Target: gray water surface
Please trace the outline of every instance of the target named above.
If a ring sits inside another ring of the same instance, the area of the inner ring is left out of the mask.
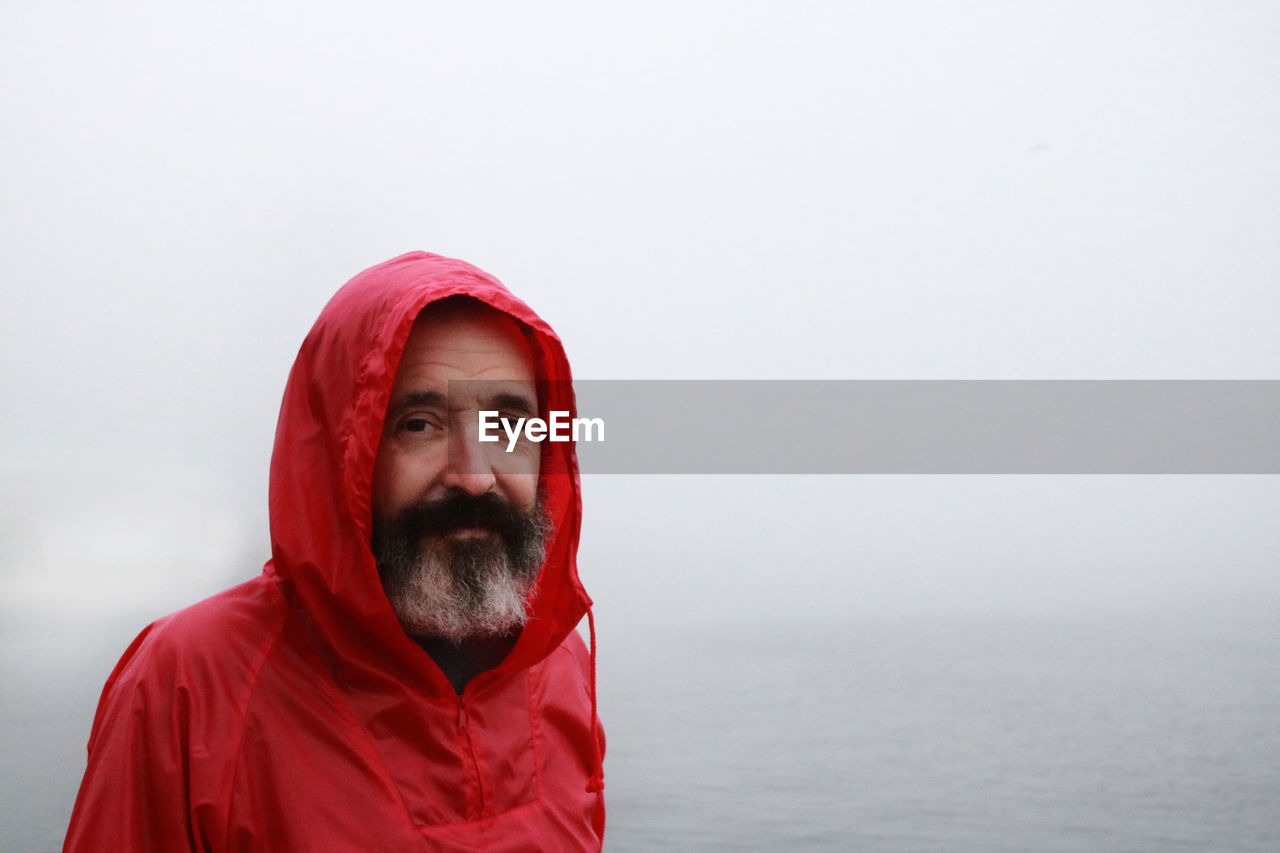
[[[1183,617],[1176,619],[1085,618],[871,622],[650,638],[610,664],[603,685],[609,732],[609,848],[616,851],[671,850],[1048,851],[1280,851],[1280,633],[1262,619],[1244,623]]]

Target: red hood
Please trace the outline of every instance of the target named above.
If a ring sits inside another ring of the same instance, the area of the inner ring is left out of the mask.
[[[416,316],[427,304],[454,294],[471,295],[532,328],[537,376],[550,380],[545,408],[576,413],[569,366],[560,341],[551,328],[495,278],[466,262],[414,251],[368,269],[343,286],[328,303],[302,345],[285,390],[270,468],[270,520],[273,558],[265,570],[278,577],[343,669],[420,685],[453,701],[454,693],[433,661],[404,633],[383,592],[370,547],[370,489],[374,461],[398,362]],[[581,513],[580,482],[573,443],[543,443],[541,484],[554,528],[531,617],[513,651],[495,672],[507,673],[528,667],[555,650],[591,606],[575,570]]]

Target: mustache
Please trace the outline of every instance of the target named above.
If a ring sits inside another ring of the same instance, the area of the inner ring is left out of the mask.
[[[471,527],[491,530],[510,542],[516,541],[525,535],[530,523],[530,514],[491,491],[476,496],[459,489],[451,491],[438,500],[418,502],[403,508],[392,519],[393,525],[401,531],[416,539],[428,536],[445,534],[455,530]]]

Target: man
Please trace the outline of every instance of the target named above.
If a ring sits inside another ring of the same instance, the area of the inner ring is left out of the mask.
[[[88,764],[63,851],[252,851],[599,850],[604,828],[602,733],[595,711],[594,657],[574,629],[591,604],[576,575],[581,505],[573,444],[523,441],[517,447],[479,442],[479,411],[517,418],[553,410],[574,412],[569,367],[559,340],[548,326],[490,275],[461,261],[412,252],[365,271],[334,295],[303,344],[284,393],[269,479],[272,557],[259,577],[158,621],[136,638],[107,681],[90,736]]]

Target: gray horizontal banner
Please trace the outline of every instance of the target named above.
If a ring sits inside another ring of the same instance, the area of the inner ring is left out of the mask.
[[[531,433],[511,413],[509,422],[491,416],[485,454],[505,454],[517,441],[571,439],[576,428],[580,470],[591,474],[1280,474],[1280,380],[1064,380],[1060,381],[830,380],[587,380],[575,382],[579,424],[543,411],[543,419],[557,421]],[[462,388],[488,383],[450,383],[450,398]],[[471,388],[465,395],[483,401],[486,392]]]

